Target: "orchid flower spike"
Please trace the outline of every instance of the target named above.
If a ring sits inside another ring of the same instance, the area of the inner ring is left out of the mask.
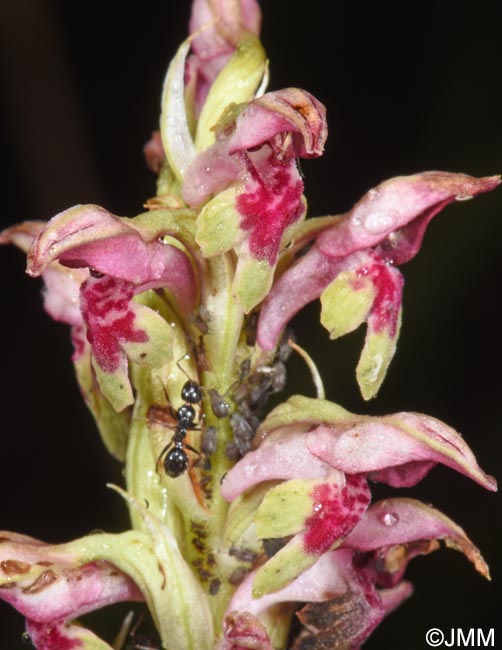
[[[0,532],[0,597],[26,618],[26,635],[37,650],[104,650],[134,648],[182,650],[304,650],[316,648],[358,650],[384,617],[412,595],[413,587],[404,577],[409,560],[446,546],[460,550],[486,579],[489,567],[464,530],[436,509],[398,492],[418,485],[439,463],[493,492],[497,481],[480,467],[467,441],[455,429],[427,414],[401,411],[380,417],[352,413],[325,398],[322,378],[307,350],[295,343],[290,321],[307,303],[320,298],[322,324],[335,339],[366,323],[366,337],[356,373],[364,399],[376,396],[393,356],[400,328],[403,278],[398,267],[418,254],[427,225],[448,204],[488,192],[500,184],[497,176],[478,178],[459,173],[430,171],[390,179],[369,190],[347,214],[315,218],[309,215],[298,160],[322,156],[328,134],[325,106],[306,90],[292,87],[267,91],[268,61],[259,37],[261,13],[256,0],[194,0],[188,35],[168,67],[162,95],[159,129],[144,149],[147,164],[157,175],[157,193],[135,217],[120,217],[97,205],[75,205],[47,221],[22,222],[0,233],[0,243],[17,245],[27,256],[27,273],[44,281],[43,305],[49,316],[70,326],[77,381],[107,449],[123,466],[124,487],[111,486],[129,508],[130,527],[120,533],[99,532],[55,545],[11,531]],[[90,612],[126,600],[144,609],[133,623],[117,621],[117,639],[101,639],[78,620]],[[319,392],[316,399],[294,394],[269,410],[267,401],[287,387],[287,360],[293,348],[306,359]],[[376,501],[374,483],[382,483],[397,494]],[[142,620],[148,618],[157,638],[142,642]]]

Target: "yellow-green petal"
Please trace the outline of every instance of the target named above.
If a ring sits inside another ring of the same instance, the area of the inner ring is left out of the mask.
[[[238,45],[235,52],[215,80],[212,85],[203,108],[199,117],[195,143],[196,151],[203,151],[215,142],[215,134],[213,129],[228,106],[233,103],[238,104],[251,101],[260,84],[266,70],[266,54],[258,38],[249,33]]]

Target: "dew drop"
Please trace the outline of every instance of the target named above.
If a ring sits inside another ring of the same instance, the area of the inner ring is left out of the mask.
[[[352,218],[352,222],[354,226],[360,226],[361,224],[361,219],[359,216],[355,215]]]
[[[373,199],[377,198],[379,194],[379,190],[375,188],[373,188],[369,190],[368,194],[369,198],[373,200]]]
[[[458,201],[464,201],[469,200],[473,198],[473,196],[468,194],[459,194],[455,196],[455,200]]]
[[[313,507],[313,511],[316,513],[322,510],[322,506],[323,507],[321,503],[316,502]]]
[[[379,518],[382,524],[388,527],[395,525],[399,520],[399,516],[395,513],[391,512],[386,512],[381,514]]]
[[[365,217],[364,227],[370,232],[376,234],[386,231],[393,223],[393,219],[388,213],[384,212],[372,212]]]

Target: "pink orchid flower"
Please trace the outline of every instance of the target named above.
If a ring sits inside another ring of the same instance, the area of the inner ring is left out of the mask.
[[[407,262],[418,253],[427,225],[448,203],[465,200],[494,189],[501,181],[498,176],[477,179],[466,175],[442,172],[426,172],[416,175],[391,179],[372,189],[346,214],[321,224],[317,232],[314,219],[310,233],[299,239],[302,245],[314,238],[313,246],[280,276],[261,307],[257,336],[260,346],[265,350],[273,349],[286,324],[306,304],[320,297],[322,306],[321,322],[330,332],[332,339],[354,330],[366,320],[367,324],[366,340],[357,371],[359,384],[366,400],[373,397],[380,387],[395,349],[400,326],[403,277],[395,266]]]
[[[283,607],[300,602],[308,602],[296,614],[304,627],[291,649],[302,650],[314,643],[327,647],[346,647],[357,650],[386,615],[390,613],[412,594],[412,585],[402,578],[408,563],[414,557],[438,550],[440,539],[448,546],[462,551],[482,575],[489,577],[488,568],[480,554],[461,528],[437,510],[412,499],[395,498],[377,502],[371,506],[338,549],[323,554],[311,567],[282,589],[257,597],[254,588],[257,571],[250,573],[236,591],[228,607],[228,615],[236,619],[242,613],[269,622],[269,631],[274,631],[274,613],[279,605]],[[220,649],[227,648],[222,642]]]
[[[276,555],[258,570],[254,588],[257,592],[282,587],[318,560],[319,556],[340,545],[363,517],[370,502],[368,480],[382,482],[394,487],[410,487],[416,485],[437,463],[441,463],[467,476],[489,490],[497,490],[496,481],[481,470],[468,446],[458,433],[437,419],[419,413],[399,413],[380,417],[356,416],[329,402],[294,396],[271,412],[258,431],[258,437],[265,436],[259,447],[242,458],[227,474],[221,486],[222,496],[231,502],[245,492],[271,481],[283,481],[267,488],[254,518],[257,535],[262,538],[288,538],[287,543]]]
[[[117,409],[121,410],[134,401],[128,377],[128,359],[134,359],[138,364],[156,367],[165,363],[169,349],[170,328],[163,318],[150,308],[133,300],[135,295],[158,287],[170,291],[183,313],[193,309],[198,294],[192,258],[187,250],[183,251],[163,239],[171,233],[169,227],[142,225],[140,219],[132,220],[122,219],[97,206],[90,205],[71,208],[58,215],[42,226],[41,221],[31,225],[23,224],[5,231],[2,236],[2,242],[12,241],[28,252],[28,273],[34,277],[42,275],[46,283],[45,306],[51,316],[73,326],[73,338],[76,350],[74,360],[78,360],[86,346],[82,331],[90,346],[94,369],[103,392]]]
[[[49,545],[29,537],[9,532],[0,532],[0,598],[14,606],[27,620],[27,632],[38,650],[73,649],[82,645],[79,628],[69,625],[67,621],[114,603],[124,601],[144,601],[143,596],[135,583],[115,566],[105,561],[79,562],[79,554],[69,545]],[[84,630],[87,636],[95,636]]]

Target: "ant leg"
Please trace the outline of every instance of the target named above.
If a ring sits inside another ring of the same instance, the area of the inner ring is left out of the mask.
[[[164,447],[159,456],[156,463],[156,472],[159,473],[159,466],[162,461],[163,458],[174,444],[173,439],[171,439],[171,441]]]
[[[185,447],[191,451],[195,453],[199,456],[203,455],[201,453],[201,452],[190,445],[186,443],[185,442],[184,447]]]
[[[195,466],[200,462],[203,457],[203,456],[200,451],[196,449],[190,445],[186,443],[185,442],[184,447],[192,452],[197,455],[197,457],[193,463],[192,461],[192,465]]]

